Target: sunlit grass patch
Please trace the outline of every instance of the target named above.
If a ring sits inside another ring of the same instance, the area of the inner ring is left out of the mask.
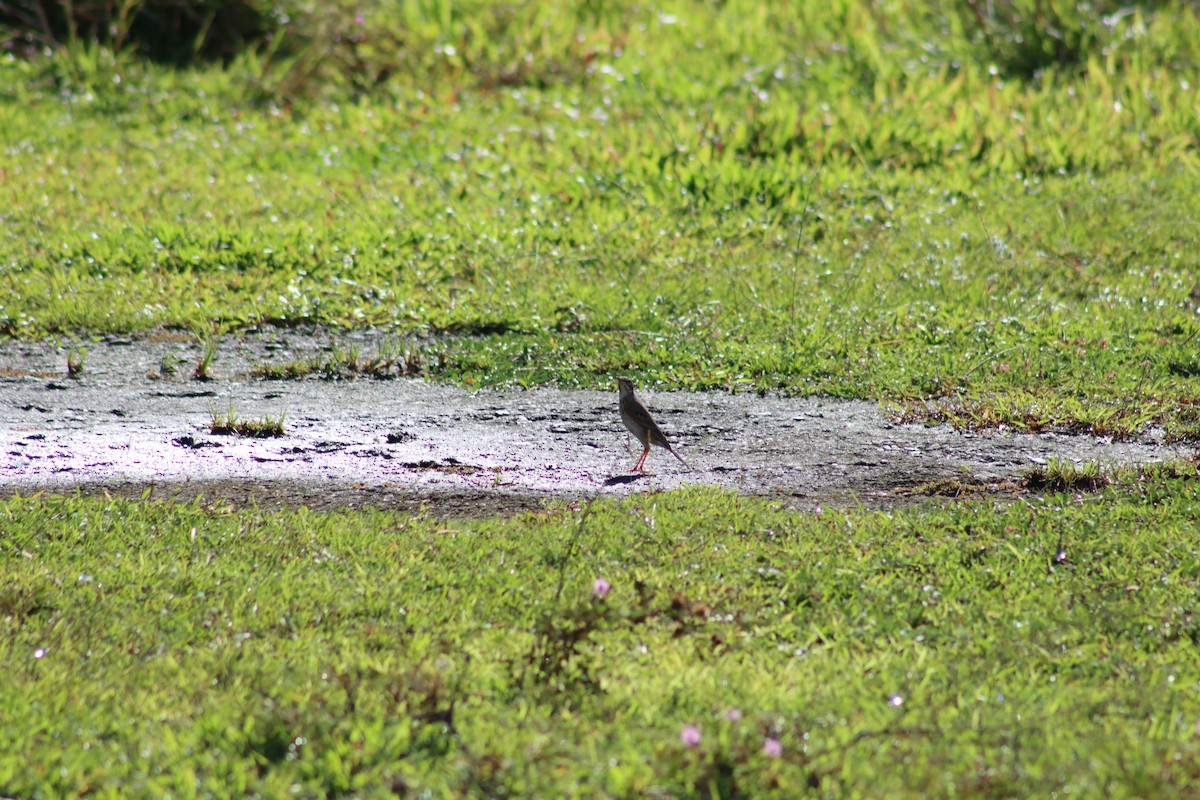
[[[1055,459],[1050,461],[1046,466],[1029,468],[1023,472],[1020,481],[1022,487],[1035,491],[1068,492],[1085,491],[1094,492],[1104,488],[1112,483],[1112,477],[1104,473],[1098,461],[1090,461],[1081,465]]]
[[[1200,758],[1194,646],[1200,630],[1188,610],[1200,571],[1193,535],[1200,485],[1181,463],[1118,478],[1087,502],[1060,492],[997,505],[985,500],[883,513],[853,510],[798,514],[764,501],[705,489],[546,509],[508,519],[447,521],[403,514],[230,511],[225,507],[56,497],[14,498],[0,503],[0,623],[10,643],[0,655],[9,678],[0,685],[8,735],[0,740],[0,778],[8,795],[80,796],[110,787],[125,793],[211,785],[270,795],[279,786],[314,794],[384,785],[412,794],[545,796],[703,794],[723,785],[757,796],[944,794],[978,784],[982,762],[992,769],[978,793],[1154,796],[1182,792]],[[162,713],[129,716],[130,699]],[[52,723],[65,731],[58,739],[34,735]]]
[[[1150,437],[1156,428],[1161,430],[1163,438],[1172,442],[1197,440],[1197,427],[1200,422],[1200,407],[1191,399],[1174,400],[1167,396],[1104,400],[1105,389],[1097,388],[1084,397],[1073,391],[1062,392],[1049,387],[1036,393],[1022,390],[925,400],[908,400],[892,405],[898,419],[904,422],[946,422],[961,430],[980,431],[1000,428],[1026,433],[1052,432],[1110,437],[1120,440]]]
[[[1055,459],[1042,466],[1036,466],[1024,470],[1014,486],[1040,493],[1076,493],[1080,492],[1097,493],[1110,486],[1119,487],[1124,492],[1142,492],[1145,488],[1172,482],[1191,482],[1200,479],[1197,457],[1190,460],[1177,460],[1120,467],[1105,467],[1098,459],[1080,463]]]
[[[211,412],[212,418],[209,427],[210,432],[215,435],[233,435],[252,438],[278,438],[286,435],[284,424],[286,415],[282,414],[276,418],[266,414],[258,420],[239,419],[231,406],[226,412],[220,413],[215,411]]]

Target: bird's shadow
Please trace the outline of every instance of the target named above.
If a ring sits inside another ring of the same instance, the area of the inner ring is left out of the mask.
[[[627,474],[611,476],[604,483],[605,486],[610,486],[626,484],[648,477],[650,473],[635,473],[633,474]]]

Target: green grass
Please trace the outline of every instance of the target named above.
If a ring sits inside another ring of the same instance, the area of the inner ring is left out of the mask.
[[[66,373],[69,378],[78,378],[83,374],[85,370],[84,366],[86,361],[87,346],[73,346],[68,350],[66,368]]]
[[[254,377],[275,380],[289,380],[315,375],[327,380],[350,379],[359,377],[386,378],[405,376],[414,377],[424,373],[425,369],[420,349],[414,348],[403,348],[396,340],[384,340],[376,346],[371,354],[365,356],[357,345],[333,343],[328,347],[327,352],[281,362],[265,362],[252,367],[250,374]]]
[[[175,70],[82,42],[37,59],[0,61],[0,332],[22,338],[135,331],[162,326],[228,330],[266,323],[366,327],[427,338],[424,375],[465,385],[607,386],[614,371],[637,372],[645,383],[682,388],[767,389],[893,401],[911,417],[971,426],[1082,430],[1130,437],[1162,425],[1172,437],[1200,437],[1196,289],[1198,122],[1189,79],[1200,59],[1200,24],[1188,3],[1125,14],[1049,3],[1022,17],[1023,3],[999,3],[991,20],[977,20],[956,5],[846,2],[779,7],[745,1],[663,8],[582,4],[524,11],[482,1],[468,12],[439,5],[371,10],[362,23],[341,6],[323,16],[295,15],[291,61],[249,48],[228,63]]]
[[[1092,461],[1079,465],[1052,459],[1045,467],[1028,468],[1021,476],[1021,486],[1037,491],[1071,492],[1076,491],[1096,491],[1109,485],[1112,479],[1103,469],[1099,461]]]
[[[212,367],[218,355],[220,346],[220,336],[216,330],[196,332],[197,339],[203,347],[198,357],[192,379],[199,381],[207,381],[212,380]],[[160,364],[160,368],[165,365]]]
[[[682,5],[461,3],[262,5],[248,0],[246,29],[190,30],[167,4],[119,4],[120,17],[64,37],[59,8],[44,27],[0,32],[0,66],[0,335],[27,340],[173,329],[204,340],[194,377],[209,378],[221,335],[256,325],[320,325],[334,331],[334,345],[312,359],[256,366],[261,377],[422,375],[467,386],[607,387],[619,371],[652,386],[877,398],[905,419],[969,427],[1200,439],[1198,146],[1195,98],[1200,32],[1194,2],[1125,9],[1115,3],[730,2]],[[1200,764],[1195,465],[1121,471],[1056,463],[1025,475],[1025,488],[1071,492],[995,507],[967,477],[919,487],[958,504],[896,512],[787,513],[764,501],[695,490],[502,519],[450,522],[384,513],[315,514],[46,497],[0,503],[0,796],[384,795],[463,796],[1192,796]],[[335,334],[368,327],[384,333],[372,356]],[[154,374],[173,376],[182,361],[172,352]]]
[[[655,494],[573,510],[560,506],[507,520],[445,522],[399,514],[227,511],[220,506],[52,497],[16,498],[0,504],[0,623],[5,681],[0,682],[0,794],[16,796],[377,795],[391,791],[417,796],[948,796],[1191,796],[1200,758],[1196,598],[1200,561],[1193,537],[1200,485],[1174,468],[1126,475],[1087,501],[1063,495],[998,507],[982,502],[885,514],[862,511],[784,512],[768,502],[711,491]],[[684,726],[697,725],[703,741],[691,749],[680,740]],[[762,753],[769,737],[783,746],[778,760]],[[603,601],[592,594],[598,577],[613,587]]]
[[[278,438],[286,435],[284,424],[286,414],[282,414],[278,417],[265,415],[257,421],[238,418],[231,406],[225,413],[211,412],[210,432],[215,435],[233,435],[252,438]]]
[[[186,359],[182,358],[177,351],[172,350],[163,353],[158,364],[157,369],[152,369],[147,373],[147,377],[152,380],[165,380],[173,377],[178,373],[180,365],[184,363]],[[197,372],[204,361],[204,358],[202,355],[198,363]],[[213,357],[215,360],[215,351]]]

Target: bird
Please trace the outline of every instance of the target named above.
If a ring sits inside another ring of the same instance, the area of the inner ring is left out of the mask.
[[[622,422],[628,430],[643,446],[644,450],[631,469],[632,472],[645,472],[644,463],[650,451],[652,444],[665,448],[673,455],[690,471],[690,466],[674,450],[659,427],[646,409],[634,394],[634,385],[631,379],[618,376],[619,400],[619,409]]]

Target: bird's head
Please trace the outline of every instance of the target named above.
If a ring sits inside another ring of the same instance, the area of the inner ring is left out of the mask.
[[[634,385],[631,379],[624,377],[618,377],[617,379],[619,390],[622,394],[628,393],[632,393],[634,389]]]

